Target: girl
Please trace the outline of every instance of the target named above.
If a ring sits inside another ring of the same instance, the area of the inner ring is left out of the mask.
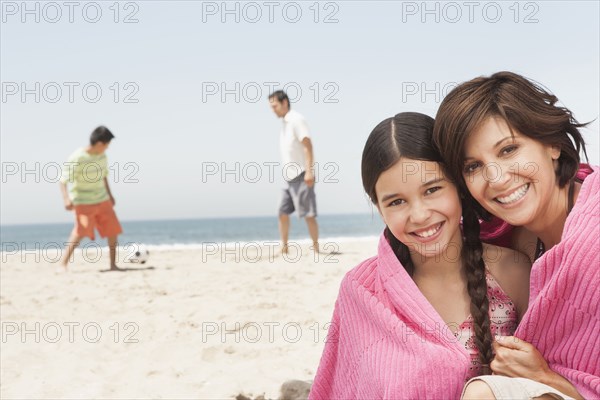
[[[472,209],[449,178],[431,142],[434,120],[426,115],[415,113],[401,113],[380,123],[369,136],[362,156],[362,178],[364,188],[387,226],[380,239],[377,256],[363,262],[346,274],[342,282],[327,342],[310,395],[310,399],[443,398],[456,399],[460,394],[466,379],[490,371],[493,335],[510,335],[527,304],[529,263],[526,258],[511,250],[481,243],[479,239],[479,223]]]
[[[532,268],[529,308],[515,335],[522,340],[503,340],[496,359],[491,366],[494,373],[519,378],[510,379],[500,375],[482,378],[468,387],[465,398],[530,398],[549,393],[561,398],[600,398],[599,334],[600,330],[600,283],[597,275],[600,262],[600,214],[598,209],[600,186],[598,168],[580,164],[579,154],[585,147],[579,128],[585,125],[577,123],[570,110],[556,105],[558,98],[518,74],[501,72],[488,77],[474,79],[455,88],[442,102],[436,119],[434,140],[455,179],[479,203],[482,214],[488,212],[502,219],[501,223],[482,227],[482,237],[503,242],[526,253],[536,261]],[[550,386],[563,392],[557,395]]]

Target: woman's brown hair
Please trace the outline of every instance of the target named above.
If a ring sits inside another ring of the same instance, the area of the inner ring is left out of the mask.
[[[479,77],[463,83],[452,90],[441,103],[435,121],[433,140],[457,182],[463,183],[462,174],[464,167],[464,145],[470,134],[489,118],[493,117],[503,119],[510,129],[544,144],[559,147],[561,151],[556,172],[558,185],[562,188],[574,178],[579,168],[581,149],[587,159],[585,144],[579,129],[587,125],[579,123],[569,109],[557,105],[558,99],[538,84],[512,72],[502,71],[487,77]]]

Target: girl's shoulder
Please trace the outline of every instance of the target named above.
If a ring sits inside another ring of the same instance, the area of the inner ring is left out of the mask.
[[[531,267],[531,263],[529,257],[521,252],[505,247],[498,246],[486,243],[482,243],[483,249],[483,259],[488,269],[492,275],[500,277],[505,275],[518,273],[519,274],[529,274]]]
[[[529,257],[522,253],[508,248],[483,243],[483,259],[489,272],[499,284],[502,289],[514,302],[520,316],[526,311],[529,295],[529,281],[531,269],[531,263]]]

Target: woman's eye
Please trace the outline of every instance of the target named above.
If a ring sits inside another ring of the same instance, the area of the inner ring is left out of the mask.
[[[501,154],[503,155],[506,155],[514,152],[517,148],[517,146],[515,145],[510,145],[505,147],[501,150]]]
[[[435,186],[437,187],[432,187],[427,189],[425,192],[426,195],[434,193],[443,188],[440,186]]]
[[[476,162],[465,164],[463,172],[467,174],[469,174],[475,172],[476,170],[480,165],[480,163]]]
[[[401,199],[397,199],[395,200],[390,203],[389,202],[389,206],[395,206],[400,205],[404,203],[405,203],[405,201]]]

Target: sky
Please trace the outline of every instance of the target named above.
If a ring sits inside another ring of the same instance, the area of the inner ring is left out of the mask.
[[[2,169],[0,200],[0,224],[71,222],[72,214],[64,210],[58,182],[58,169],[75,149],[86,145],[92,129],[105,124],[116,136],[107,153],[117,212],[121,220],[143,220],[276,215],[282,182],[278,137],[281,123],[269,108],[267,97],[272,89],[286,88],[294,109],[306,116],[311,132],[317,166],[316,194],[320,214],[373,213],[360,182],[360,158],[367,136],[380,121],[402,111],[418,111],[434,116],[444,95],[458,83],[502,70],[514,71],[545,85],[581,122],[593,122],[583,130],[591,163],[599,164],[600,54],[598,1],[547,1],[523,2],[261,1],[253,2],[151,1],[41,2],[1,1],[0,78],[2,85],[0,108],[0,154]]]

